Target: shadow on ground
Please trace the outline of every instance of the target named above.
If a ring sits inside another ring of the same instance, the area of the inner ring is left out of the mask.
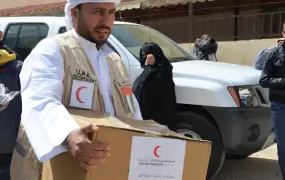
[[[249,158],[239,160],[235,159],[226,159],[223,169],[215,179],[216,180],[282,180],[279,167],[278,162],[277,160],[269,159],[265,159],[253,157],[249,157]]]

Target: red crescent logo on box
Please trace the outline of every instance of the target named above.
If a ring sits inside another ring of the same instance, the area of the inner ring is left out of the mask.
[[[162,156],[158,155],[157,151],[159,151],[157,150],[161,148],[161,146],[156,146],[154,149],[154,154],[156,157],[160,157]]]
[[[87,88],[88,87],[82,86],[78,88],[76,92],[76,97],[77,101],[81,103],[82,104],[86,102],[83,102],[80,98],[80,91]]]

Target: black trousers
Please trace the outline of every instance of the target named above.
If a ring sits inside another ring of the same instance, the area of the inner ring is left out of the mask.
[[[10,173],[10,167],[12,158],[12,154],[0,154],[0,180],[11,180]]]

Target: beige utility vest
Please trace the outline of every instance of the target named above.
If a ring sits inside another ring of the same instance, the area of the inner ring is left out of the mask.
[[[64,61],[64,65],[65,71],[63,83],[64,91],[62,101],[63,105],[67,108],[73,107],[78,108],[89,109],[95,112],[105,113],[105,108],[104,103],[99,87],[98,79],[93,67],[85,52],[81,47],[78,40],[74,36],[71,31],[53,37],[57,43],[60,47],[62,55]],[[115,113],[115,116],[122,116],[131,118],[134,114],[135,108],[131,84],[128,79],[128,75],[127,70],[124,64],[117,53],[111,53],[106,56],[106,60],[109,67],[110,76],[111,80],[112,92],[112,101]],[[79,96],[85,94],[89,98],[89,102],[83,102]]]

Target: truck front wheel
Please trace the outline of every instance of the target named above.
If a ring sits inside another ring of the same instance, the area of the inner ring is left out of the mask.
[[[211,121],[210,119],[198,113],[185,111],[183,111],[179,113],[179,120],[177,125],[178,129],[178,133],[179,133],[185,136],[198,140],[207,140],[212,142],[211,154],[207,175],[207,180],[212,179],[221,169],[224,163],[225,157],[225,152],[223,149],[223,145],[221,137],[219,131]]]

